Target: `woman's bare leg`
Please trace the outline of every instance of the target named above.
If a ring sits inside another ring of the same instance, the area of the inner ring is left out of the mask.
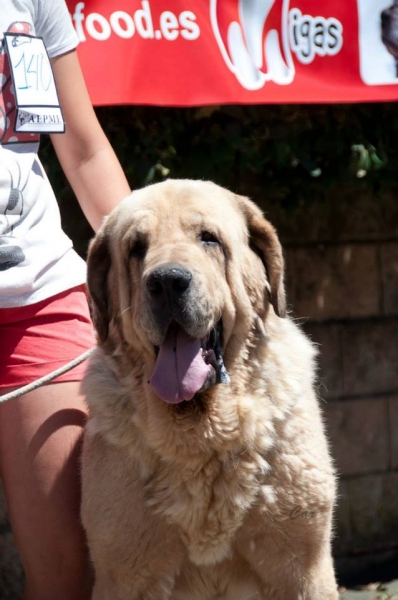
[[[3,480],[10,518],[16,542],[26,574],[25,600],[89,600],[91,583],[84,537],[79,518],[80,492],[79,462],[81,437],[86,415],[86,409],[83,398],[79,393],[79,382],[65,382],[44,386],[18,399],[12,400],[0,406],[0,472]],[[1,394],[6,394],[9,390],[1,390]]]

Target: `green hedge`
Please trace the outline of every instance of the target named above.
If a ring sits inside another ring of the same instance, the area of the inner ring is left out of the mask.
[[[288,209],[304,202],[322,201],[325,190],[337,184],[356,191],[370,190],[375,195],[393,187],[397,179],[398,157],[398,124],[397,105],[393,103],[355,105],[224,106],[186,109],[151,107],[104,107],[97,109],[98,116],[125,170],[132,189],[169,177],[211,179],[241,193],[253,194],[257,190],[266,190],[269,200],[279,202]],[[49,143],[45,142],[42,149],[42,159],[48,171],[66,216],[67,226],[79,237],[76,227],[81,229],[80,217],[71,206],[71,196]]]

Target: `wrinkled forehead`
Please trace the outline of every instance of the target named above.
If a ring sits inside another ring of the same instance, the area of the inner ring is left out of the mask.
[[[117,224],[121,229],[118,233],[122,236],[132,229],[142,234],[155,233],[161,236],[187,232],[197,229],[209,227],[214,231],[222,232],[230,238],[238,238],[241,242],[246,236],[246,228],[245,221],[233,194],[214,184],[207,182],[168,181],[160,184],[156,184],[133,192],[130,197],[124,200],[117,210]]]

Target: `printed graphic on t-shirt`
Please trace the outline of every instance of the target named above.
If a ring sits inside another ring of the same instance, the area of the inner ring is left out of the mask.
[[[24,205],[24,191],[27,181],[22,181],[21,169],[17,160],[12,160],[9,156],[7,161],[3,160],[0,166],[0,271],[5,271],[19,264],[25,260],[24,252],[17,244],[12,242],[14,235],[14,230],[23,213]],[[28,134],[14,131],[14,124],[16,113],[14,92],[8,58],[5,51],[4,40],[0,40],[0,145],[32,142],[36,143],[40,140],[38,134]],[[7,32],[14,33],[31,33],[31,25],[26,22],[15,22],[8,28]]]
[[[1,194],[0,195],[0,271],[5,271],[19,264],[25,260],[25,256],[23,250],[18,245],[13,243],[12,238],[14,238],[14,229],[17,225],[23,213],[24,205],[24,190],[27,182],[22,182],[22,175],[20,165],[16,160],[8,161],[3,160],[0,165]]]

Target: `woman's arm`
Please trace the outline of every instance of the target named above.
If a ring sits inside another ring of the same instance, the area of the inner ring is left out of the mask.
[[[95,115],[85,84],[76,52],[74,51],[51,59],[60,101],[66,124],[66,134],[52,134],[51,139],[64,172],[74,192],[87,219],[96,232],[104,217],[125,197],[130,194],[130,188],[119,162]]]

